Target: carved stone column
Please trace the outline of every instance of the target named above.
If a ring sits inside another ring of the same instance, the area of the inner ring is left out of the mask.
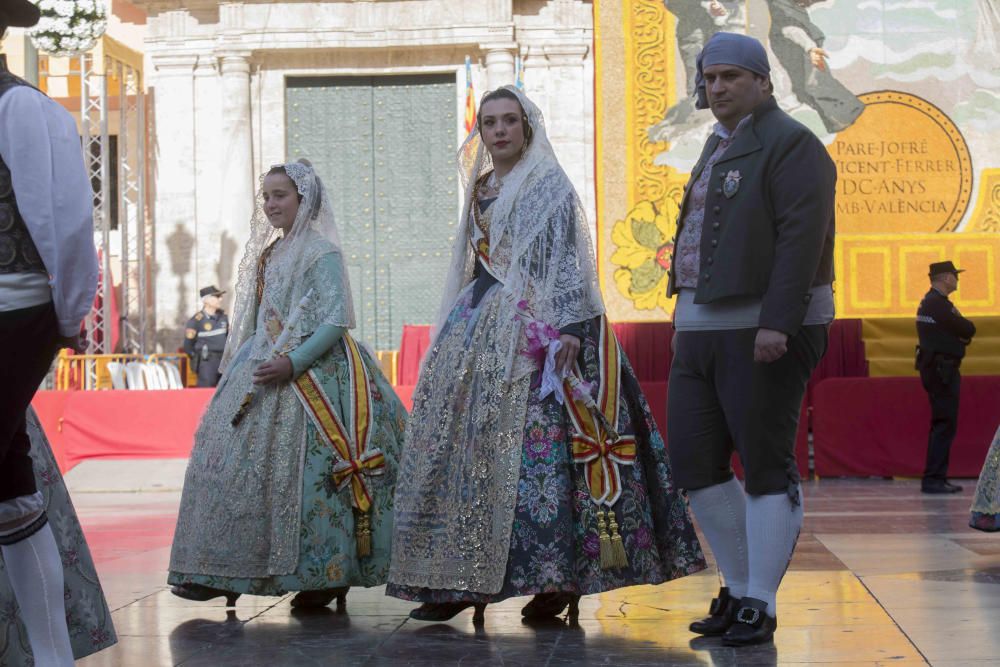
[[[155,285],[157,341],[165,349],[176,349],[182,340],[184,322],[190,317],[197,302],[195,247],[197,232],[195,216],[194,137],[194,68],[198,57],[187,53],[155,54],[151,59],[153,68],[148,82],[153,93],[155,125],[154,135],[156,180],[154,208],[156,229],[155,240]]]
[[[487,83],[489,90],[494,90],[504,85],[513,84],[515,80],[515,56],[516,44],[503,44],[501,45],[484,45],[480,47],[486,52],[485,61],[487,73]]]
[[[221,145],[216,157],[222,184],[217,195],[221,203],[220,220],[220,244],[229,250],[221,254],[219,271],[220,281],[227,283],[217,285],[221,289],[231,290],[235,267],[249,234],[249,222],[254,209],[255,190],[252,169],[252,136],[249,51],[223,50],[216,52],[220,62],[221,82]]]
[[[219,79],[218,60],[212,52],[199,55],[194,71],[194,120],[195,150],[193,162],[195,181],[197,236],[196,272],[198,286],[220,283],[219,267],[220,257],[221,212],[227,203],[220,198],[222,178],[219,156],[223,149],[220,83]]]
[[[549,111],[547,121],[547,130],[561,163],[577,190],[583,202],[591,224],[595,223],[596,215],[593,166],[593,104],[592,87],[585,71],[586,58],[589,52],[589,45],[578,43],[547,44],[543,48],[548,64],[549,73]]]

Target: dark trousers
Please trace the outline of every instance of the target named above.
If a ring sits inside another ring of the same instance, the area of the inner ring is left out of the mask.
[[[827,328],[822,325],[803,326],[788,342],[786,354],[772,363],[755,362],[753,358],[756,329],[705,331],[680,331],[675,334],[676,346],[668,386],[667,444],[675,483],[686,490],[694,490],[726,482],[734,476],[730,462],[735,448],[744,467],[746,492],[754,496],[787,492],[797,500],[797,486],[800,482],[794,447],[802,400],[811,374],[827,349]]]
[[[221,353],[211,352],[207,359],[200,359],[196,370],[198,379],[197,384],[198,387],[211,388],[216,387],[221,377],[219,371],[222,355]]]
[[[920,373],[922,384],[928,394],[931,410],[931,420],[925,468],[923,479],[929,482],[946,480],[951,446],[957,431],[961,378],[956,362],[948,360],[935,360],[928,366],[921,368]]]
[[[53,305],[49,304],[15,311],[0,312],[0,368],[3,372],[0,382],[0,501],[35,493],[36,489],[31,459],[29,455],[30,443],[26,430],[25,414],[56,353],[59,337],[58,326]]]

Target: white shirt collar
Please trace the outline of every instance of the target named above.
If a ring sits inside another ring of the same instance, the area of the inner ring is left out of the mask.
[[[714,133],[723,139],[735,138],[752,120],[753,114],[751,113],[741,119],[735,129],[731,131],[717,121],[714,127]]]

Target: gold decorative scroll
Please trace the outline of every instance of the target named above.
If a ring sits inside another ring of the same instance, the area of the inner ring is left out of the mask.
[[[639,201],[658,201],[665,195],[671,168],[654,164],[654,157],[668,147],[665,142],[651,142],[647,130],[662,119],[673,100],[677,99],[677,83],[674,74],[675,48],[664,48],[671,43],[675,25],[675,17],[665,10],[663,0],[634,0],[624,4],[626,107],[627,130],[631,135],[627,143],[626,177],[630,185],[628,204],[630,209]]]
[[[982,171],[978,200],[965,231],[969,232],[990,233],[1000,233],[1000,168],[989,168]]]

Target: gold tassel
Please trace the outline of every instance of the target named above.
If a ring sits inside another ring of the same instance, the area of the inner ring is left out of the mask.
[[[372,536],[370,522],[370,518],[368,513],[358,513],[355,529],[357,546],[357,554],[360,559],[371,555],[372,545]]]
[[[599,506],[597,515],[598,519],[598,529],[600,545],[600,565],[602,569],[608,569],[613,567],[613,559],[611,538],[608,533],[604,513]]]
[[[620,569],[628,567],[628,562],[622,539],[618,531],[618,525],[613,511],[609,509],[608,512],[611,536],[611,558],[613,568]]]

